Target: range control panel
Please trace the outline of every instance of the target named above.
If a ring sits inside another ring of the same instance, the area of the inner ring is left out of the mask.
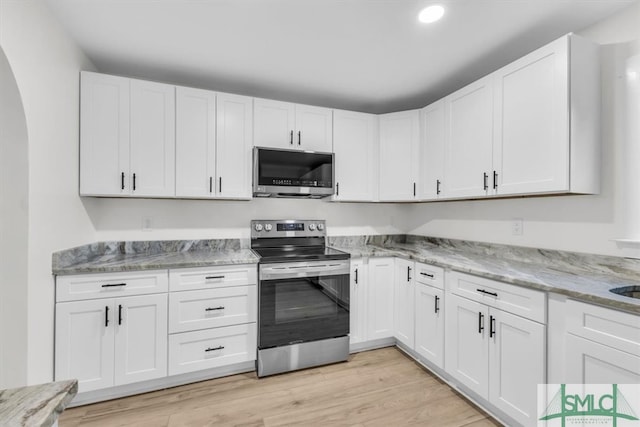
[[[326,237],[325,220],[251,220],[251,239],[259,238],[284,237]]]

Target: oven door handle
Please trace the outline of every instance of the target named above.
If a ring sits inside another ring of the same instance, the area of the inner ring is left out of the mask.
[[[260,280],[271,280],[293,278],[298,278],[320,276],[348,275],[350,271],[350,266],[349,261],[345,263],[306,265],[292,265],[284,266],[280,265],[276,266],[262,265],[259,270],[260,276]]]

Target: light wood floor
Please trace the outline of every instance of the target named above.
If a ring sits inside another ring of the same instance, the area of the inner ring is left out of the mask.
[[[349,425],[356,426],[398,426],[405,425],[479,427],[499,425],[487,415],[394,347],[353,354],[348,362],[258,379],[254,373],[241,374],[116,400],[70,409],[63,413],[59,422],[60,427],[91,426],[218,426],[222,425],[265,426],[296,425],[305,426]]]

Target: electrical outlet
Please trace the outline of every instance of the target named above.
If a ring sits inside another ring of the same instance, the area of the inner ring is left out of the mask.
[[[511,225],[512,231],[512,235],[523,235],[523,219],[519,218],[515,218],[514,220],[513,218]]]
[[[152,231],[153,227],[153,218],[151,217],[143,217],[142,220],[142,231]]]

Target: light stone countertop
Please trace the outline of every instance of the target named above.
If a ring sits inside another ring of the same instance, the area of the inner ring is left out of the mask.
[[[561,294],[572,298],[634,313],[640,315],[640,300],[615,294],[609,291],[613,288],[631,286],[640,286],[640,261],[615,257],[491,244],[455,240],[422,238],[410,235],[407,241],[363,242],[359,239],[334,239],[331,247],[351,253],[352,258],[382,257],[386,256],[404,258],[453,270],[524,287]]]
[[[59,416],[76,395],[78,387],[77,380],[69,380],[4,390],[0,390],[0,426],[5,427],[45,427],[52,426],[57,420]]]

